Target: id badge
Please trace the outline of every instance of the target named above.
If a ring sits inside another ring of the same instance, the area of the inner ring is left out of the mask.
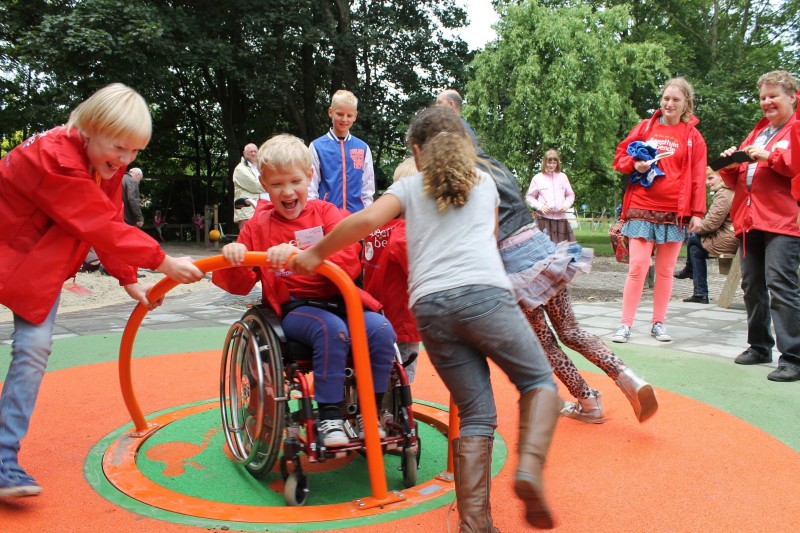
[[[310,247],[320,241],[323,237],[323,228],[321,226],[295,231],[295,238],[297,243],[297,247],[303,250]]]

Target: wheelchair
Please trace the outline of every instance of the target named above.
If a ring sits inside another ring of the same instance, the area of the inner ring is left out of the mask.
[[[249,473],[258,478],[265,478],[280,460],[280,473],[284,481],[284,500],[288,506],[305,505],[309,494],[308,481],[300,463],[303,454],[310,463],[322,462],[356,453],[366,454],[365,440],[357,438],[358,395],[352,361],[349,356],[345,372],[344,397],[345,409],[344,420],[350,443],[346,447],[326,448],[318,429],[319,419],[313,403],[310,383],[306,376],[312,369],[312,348],[286,339],[279,318],[267,304],[251,308],[229,328],[223,350],[220,372],[220,406],[223,430],[228,448],[235,461],[244,466]],[[387,437],[381,439],[382,452],[400,455],[403,484],[408,488],[417,485],[417,474],[421,451],[421,442],[413,413],[411,392],[399,353],[396,349],[396,354],[390,377],[390,384],[379,413]]]

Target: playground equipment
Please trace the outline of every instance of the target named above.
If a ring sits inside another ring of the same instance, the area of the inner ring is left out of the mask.
[[[309,492],[307,478],[302,468],[301,456],[305,455],[312,464],[342,457],[365,450],[365,439],[359,439],[356,418],[360,410],[356,373],[350,360],[345,372],[345,427],[351,442],[346,447],[326,448],[318,430],[318,417],[313,408],[311,386],[306,377],[311,371],[312,348],[286,339],[278,317],[268,305],[252,307],[229,329],[224,346],[220,372],[220,408],[227,445],[235,460],[256,477],[266,477],[280,458],[280,473],[284,481],[284,497],[286,504],[292,506],[305,504]],[[379,440],[383,451],[394,450],[401,455],[401,470],[406,488],[416,485],[421,443],[413,413],[411,393],[399,353],[396,352],[386,403],[390,408],[380,416],[387,436]],[[366,403],[373,403],[374,394],[366,394]],[[365,428],[376,424],[364,422]]]
[[[391,392],[393,423],[386,439],[380,439],[376,421],[378,416],[373,393],[373,383],[361,301],[351,279],[341,269],[326,261],[316,272],[327,277],[339,288],[345,303],[351,339],[352,370],[358,378],[352,388],[358,399],[357,404],[364,421],[364,436],[359,447],[348,450],[365,454],[370,478],[371,496],[357,499],[358,508],[364,510],[375,509],[406,500],[405,494],[388,491],[382,451],[394,448],[404,454],[404,483],[415,481],[419,457],[419,439],[415,443],[416,431],[407,384],[396,364],[393,372],[397,372]],[[248,430],[247,437],[242,437],[240,451],[245,450],[251,459],[246,463],[252,473],[253,459],[262,470],[266,470],[264,457],[277,453],[274,446],[267,447],[262,444],[265,438],[282,437],[284,432],[275,431],[275,419],[264,422],[264,416],[279,403],[267,400],[285,397],[267,389],[267,377],[275,384],[287,383],[276,370],[277,362],[271,368],[268,363],[279,360],[272,356],[251,368],[249,363],[258,359],[264,346],[256,343],[259,336],[271,342],[270,347],[277,347],[275,333],[255,321],[262,317],[256,312],[240,321],[248,328],[234,328],[227,341],[228,375],[231,375],[230,361],[236,360],[232,375],[243,371],[241,396],[234,383],[234,409],[230,411],[230,402],[226,408],[234,424],[224,430],[232,432],[233,438],[238,439],[239,428]],[[159,429],[158,425],[147,422],[134,394],[131,368],[133,347],[137,331],[149,310],[140,302],[131,314],[121,339],[119,359],[120,386],[124,402],[134,425],[134,430],[127,435],[126,440],[143,440]],[[286,501],[299,504],[305,501],[306,487],[297,468],[297,475],[284,478],[294,486]],[[232,266],[219,255],[195,261],[196,266],[205,273]],[[149,301],[157,301],[179,283],[164,277],[147,294]],[[330,457],[318,445],[312,428],[305,427],[307,447],[296,451],[315,451],[318,460]],[[269,266],[265,252],[247,252],[241,266]],[[256,403],[244,402],[244,383],[252,390],[250,379],[254,376]],[[448,451],[448,468],[439,479],[448,480],[452,477],[452,459]],[[448,433],[448,440],[456,438],[450,426]],[[294,371],[295,377],[303,374],[299,371]],[[248,409],[255,409],[255,417]],[[295,422],[289,417],[289,425]]]

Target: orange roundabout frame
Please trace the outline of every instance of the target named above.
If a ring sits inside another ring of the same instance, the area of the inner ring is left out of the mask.
[[[423,484],[402,491],[388,491],[383,457],[377,425],[365,425],[366,457],[372,494],[349,502],[318,506],[287,507],[268,507],[214,502],[171,491],[147,478],[137,468],[136,455],[148,437],[175,420],[215,407],[215,403],[197,405],[165,414],[147,421],[140,407],[133,388],[132,373],[132,352],[137,332],[148,311],[148,307],[140,303],[133,310],[122,335],[119,354],[119,381],[124,402],[134,425],[134,430],[123,435],[111,444],[103,456],[103,472],[110,483],[123,493],[143,503],[169,511],[202,518],[244,522],[310,522],[349,519],[402,509],[438,498],[454,490],[452,448],[449,444],[457,435],[457,411],[451,400],[449,412],[416,403],[414,417],[448,435],[448,469]],[[355,370],[358,377],[357,386],[359,398],[372,398],[373,385],[364,320],[360,298],[353,282],[338,266],[326,261],[316,272],[327,277],[338,287],[345,301]],[[195,265],[205,273],[232,267],[222,255],[196,260]],[[148,300],[157,301],[179,284],[166,276],[148,291]],[[265,252],[247,252],[241,266],[270,266]],[[377,419],[377,409],[375,403],[368,401],[360,406],[365,417]],[[315,513],[307,512],[313,507]]]

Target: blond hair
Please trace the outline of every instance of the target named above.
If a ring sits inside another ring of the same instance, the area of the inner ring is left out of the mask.
[[[763,84],[777,85],[781,86],[790,97],[798,92],[797,80],[787,71],[783,70],[777,70],[766,73],[759,77],[757,84],[757,88],[760,90]]]
[[[680,118],[681,122],[689,122],[690,118],[693,114],[694,106],[694,99],[695,95],[694,90],[690,83],[684,77],[676,77],[667,81],[662,88],[661,93],[662,97],[667,88],[674,86],[682,92],[685,98],[685,106]]]
[[[358,101],[357,97],[351,92],[346,90],[338,90],[333,94],[330,107],[334,107],[340,103],[344,103],[352,105],[353,107],[357,109]]]
[[[114,83],[97,91],[87,99],[80,104],[71,112],[67,125],[68,132],[74,127],[80,133],[89,135],[96,134],[104,135],[114,138],[121,138],[143,147],[148,144],[152,133],[152,125],[150,113],[146,103],[140,94],[133,89],[120,83]]]
[[[546,172],[546,164],[548,159],[555,158],[557,162],[556,168],[556,172],[561,172],[562,168],[560,158],[558,151],[554,149],[551,149],[546,151],[543,157],[541,167],[541,172]]]
[[[424,192],[434,198],[439,212],[444,212],[449,206],[460,207],[467,202],[470,191],[479,179],[475,167],[477,160],[476,150],[460,116],[454,110],[444,106],[434,106],[426,109],[416,117],[408,132],[408,142],[411,147],[417,146],[421,153],[421,163],[423,175]]]
[[[415,159],[411,157],[406,159],[399,164],[395,170],[393,174],[393,182],[399,181],[400,179],[411,176],[419,172],[416,166]]]
[[[288,134],[278,134],[264,142],[258,149],[257,163],[259,169],[265,168],[272,169],[294,167],[301,167],[305,170],[311,168],[312,164],[312,160],[310,152],[302,140],[295,136]]]

